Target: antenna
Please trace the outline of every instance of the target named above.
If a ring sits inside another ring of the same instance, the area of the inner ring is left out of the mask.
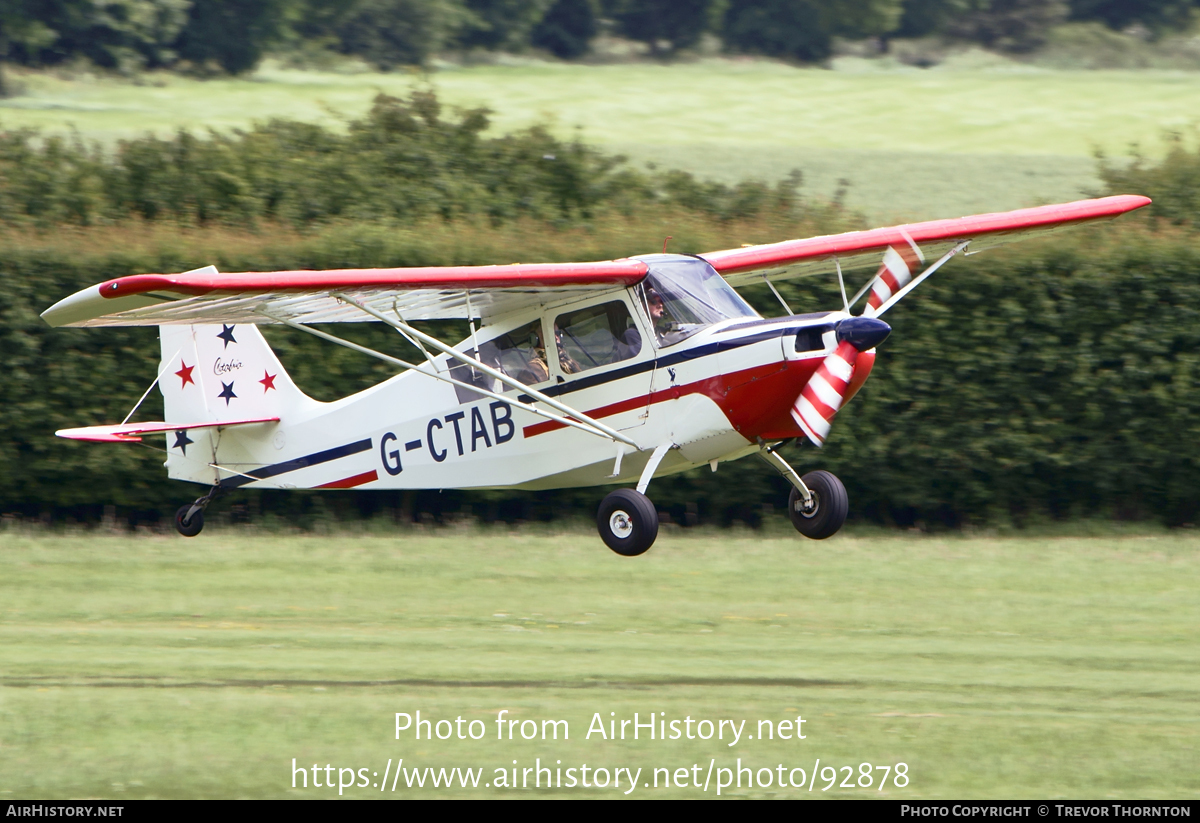
[[[664,240],[662,252],[666,254],[668,242],[674,237],[672,236],[667,236]]]

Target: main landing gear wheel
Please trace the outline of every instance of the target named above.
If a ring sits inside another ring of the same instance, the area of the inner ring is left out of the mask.
[[[812,539],[825,539],[837,533],[845,522],[848,512],[848,497],[842,482],[830,472],[819,470],[804,475],[801,479],[813,496],[812,505],[806,508],[803,496],[793,487],[789,496],[788,512],[792,523],[801,534]]]
[[[204,524],[203,509],[198,509],[188,518],[189,511],[193,508],[194,504],[190,503],[184,505],[177,510],[174,521],[176,529],[184,537],[194,537],[200,533]]]
[[[656,539],[659,525],[657,511],[653,504],[644,494],[632,489],[618,489],[605,497],[601,503],[597,516],[597,525],[601,538],[610,549],[623,556],[637,556],[648,550]]]

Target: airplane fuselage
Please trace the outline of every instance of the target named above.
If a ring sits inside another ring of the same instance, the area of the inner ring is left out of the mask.
[[[722,321],[663,346],[631,288],[623,296],[643,342],[636,354],[606,365],[569,374],[565,358],[551,358],[545,379],[533,385],[542,393],[612,427],[638,445],[637,449],[543,418],[503,400],[467,391],[430,376],[435,364],[444,374],[456,366],[446,355],[366,390],[328,404],[309,400],[288,405],[278,423],[198,432],[186,450],[174,449],[169,435],[167,467],[172,478],[229,487],[406,489],[515,487],[529,490],[635,482],[654,449],[665,443],[673,444],[655,474],[671,474],[716,461],[732,460],[758,450],[760,441],[774,441],[803,435],[788,411],[796,397],[836,342],[834,326],[849,315],[833,312],[770,319],[739,318]],[[227,344],[214,362],[211,383],[232,386],[231,360],[257,378],[252,347],[241,357]],[[492,323],[457,348],[470,349],[530,321],[525,314],[509,323]],[[562,301],[544,312],[547,325],[578,307]],[[528,403],[532,398],[503,385],[503,396]],[[870,364],[856,370],[854,390],[866,379]],[[617,447],[624,451],[619,472],[614,475]],[[236,331],[245,340],[250,331],[242,325]]]

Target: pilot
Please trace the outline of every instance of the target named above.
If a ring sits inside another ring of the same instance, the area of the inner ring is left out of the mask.
[[[652,286],[646,289],[647,305],[654,330],[660,344],[677,341],[667,339],[671,334],[678,331],[678,325],[667,312],[663,298]]]

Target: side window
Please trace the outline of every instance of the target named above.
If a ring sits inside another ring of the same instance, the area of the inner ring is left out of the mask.
[[[549,376],[540,320],[536,320],[524,326],[480,344],[477,358],[484,364],[500,371],[526,385],[531,385],[545,381]],[[496,392],[508,391],[509,387],[469,366],[461,363],[450,368],[451,378]],[[472,402],[483,397],[457,384],[455,388],[460,403]]]
[[[817,351],[824,349],[824,344],[822,338],[822,333],[827,329],[820,327],[810,327],[808,328],[801,328],[797,333],[795,339],[795,349],[798,352]]]
[[[624,302],[614,301],[559,315],[555,321],[554,328],[559,364],[563,373],[569,375],[632,358],[640,352],[642,347],[641,335]]]

